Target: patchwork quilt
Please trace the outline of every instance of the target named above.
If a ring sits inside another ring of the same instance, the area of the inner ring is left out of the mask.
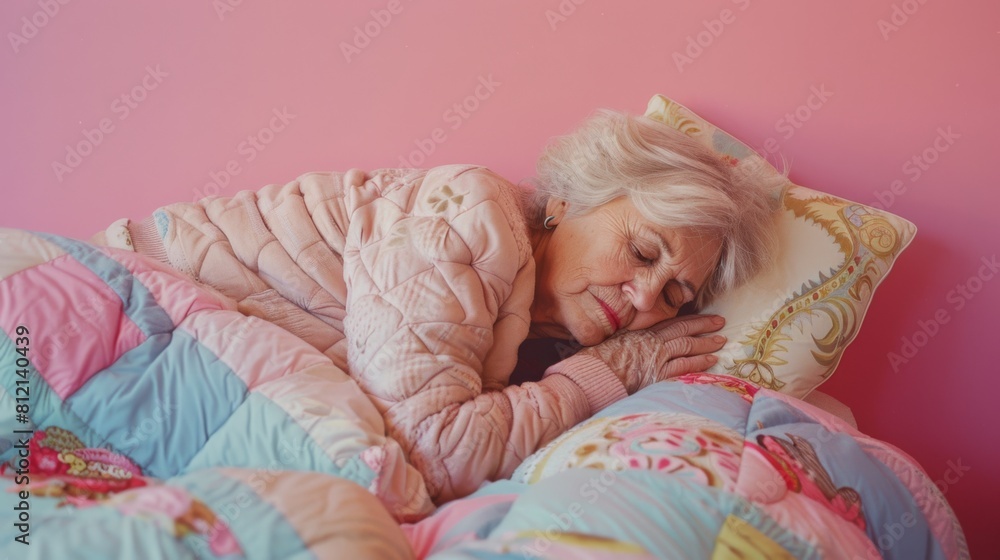
[[[353,557],[409,558],[412,553],[397,523],[408,516],[396,496],[384,493],[384,482],[413,476],[396,441],[386,438],[381,415],[353,380],[319,351],[276,325],[238,313],[228,299],[145,256],[50,235],[0,229],[0,375],[0,456],[5,472],[0,481],[0,551],[18,558],[240,558]]]
[[[430,519],[403,526],[420,558],[634,558],[638,559],[757,558],[943,559],[969,557],[962,530],[940,491],[912,458],[893,446],[867,436],[831,414],[795,398],[727,376],[692,374],[651,386],[607,408],[528,458],[509,480],[495,482],[464,499],[443,506]]]
[[[273,324],[238,313],[229,299],[142,255],[40,233],[0,229],[0,520],[0,555],[15,558],[736,558],[969,558],[961,528],[940,491],[912,458],[893,446],[867,436],[836,417],[796,399],[731,377],[695,374],[656,384],[598,413],[523,461],[510,480],[495,481],[424,516],[405,509],[406,498],[387,491],[413,475],[398,444],[386,435],[382,417],[353,380],[314,347]]]

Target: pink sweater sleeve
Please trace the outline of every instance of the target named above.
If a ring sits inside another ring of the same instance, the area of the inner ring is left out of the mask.
[[[396,387],[395,398],[380,400],[390,435],[402,445],[412,463],[422,474],[432,499],[438,504],[473,493],[483,482],[508,477],[523,460],[574,425],[585,420],[604,407],[626,396],[624,385],[599,359],[588,357],[574,356],[550,368],[539,382],[506,387],[502,390],[482,392],[478,373],[468,364],[430,354],[415,357],[423,363],[421,380],[409,378],[407,384],[411,389]],[[371,381],[392,373],[370,370],[361,376],[363,388],[373,396],[387,396],[386,387]]]
[[[625,386],[603,361],[595,357],[582,355],[575,355],[548,368],[543,377],[543,381],[555,375],[562,375],[573,381],[584,394],[589,404],[592,414],[627,396]]]

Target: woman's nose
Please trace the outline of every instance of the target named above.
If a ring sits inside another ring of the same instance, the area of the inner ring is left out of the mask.
[[[654,309],[660,296],[662,288],[657,286],[652,282],[634,279],[623,286],[623,290],[629,298],[633,306],[638,312],[642,313],[650,311]]]

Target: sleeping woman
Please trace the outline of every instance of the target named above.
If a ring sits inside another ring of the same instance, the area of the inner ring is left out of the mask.
[[[537,176],[527,187],[515,185],[487,169],[469,165],[306,174],[287,184],[164,207],[142,222],[120,220],[92,240],[150,255],[235,300],[242,312],[273,322],[317,347],[356,381],[384,416],[388,434],[399,442],[437,504],[469,494],[485,481],[508,477],[522,460],[571,427],[610,404],[657,381],[710,368],[725,340],[715,333],[724,325],[722,317],[681,313],[697,309],[752,276],[768,261],[773,235],[770,229],[771,200],[761,182],[685,135],[651,119],[602,110],[573,133],[552,142],[538,161]],[[575,340],[584,350],[547,368],[538,381],[510,385],[520,346],[529,336]]]

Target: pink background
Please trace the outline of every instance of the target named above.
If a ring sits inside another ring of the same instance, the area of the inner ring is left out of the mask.
[[[914,456],[942,486],[964,525],[975,558],[1000,549],[995,523],[1000,469],[997,358],[1000,279],[974,280],[981,265],[998,253],[996,148],[1000,83],[1000,5],[992,1],[845,0],[840,2],[767,2],[752,0],[606,2],[588,1],[429,2],[374,0],[335,3],[222,0],[215,2],[59,2],[45,0],[2,3],[0,13],[3,118],[1,224],[86,238],[119,217],[142,218],[160,205],[216,192],[223,194],[289,180],[306,171],[400,166],[401,157],[418,166],[466,162],[484,164],[515,182],[532,175],[534,160],[549,137],[567,132],[597,107],[641,113],[652,93],[667,94],[755,147],[775,139],[797,183],[861,202],[888,201],[889,209],[915,222],[920,232],[878,292],[860,335],[825,390],[852,406],[863,431],[894,443]],[[922,346],[909,362],[895,369],[888,358],[923,326],[934,336],[916,335]],[[82,154],[60,173],[52,166],[82,141]],[[959,309],[957,284],[977,290]],[[936,140],[940,128],[958,135],[950,144]],[[917,175],[913,157],[935,160]],[[826,101],[811,98],[812,87],[830,92]],[[346,56],[342,46],[353,41],[362,47]],[[54,16],[42,16],[46,4],[59,6]],[[271,118],[285,108],[287,124]],[[259,147],[241,143],[257,134]],[[42,24],[33,32],[22,17]],[[899,194],[887,199],[894,180]],[[674,53],[692,57],[680,64]]]

